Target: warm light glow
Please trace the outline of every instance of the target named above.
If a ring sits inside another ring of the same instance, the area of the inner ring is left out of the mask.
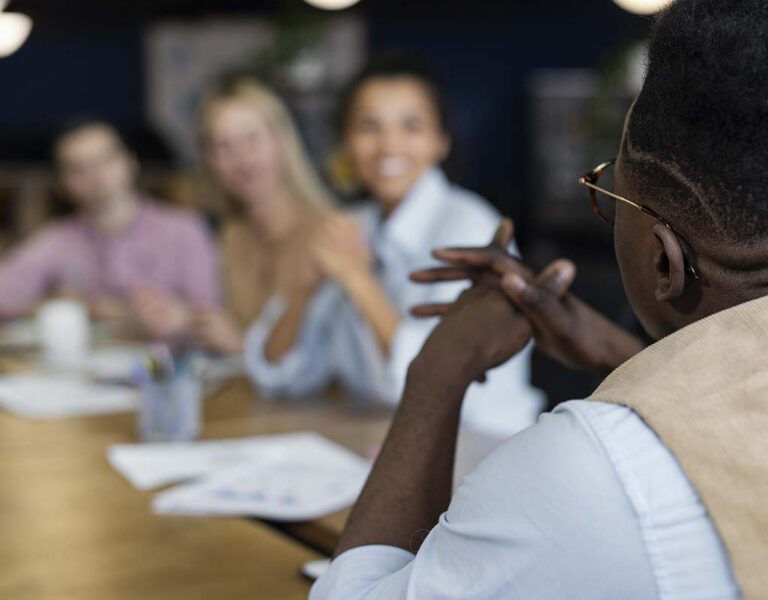
[[[613,0],[617,5],[626,10],[635,14],[642,15],[650,15],[658,12],[667,5],[671,3],[672,0]]]
[[[309,4],[317,8],[328,10],[339,10],[347,8],[359,2],[361,0],[304,0]]]
[[[24,43],[28,37],[32,27],[32,21],[28,16],[16,13],[0,13],[0,58],[6,57],[17,51]]]

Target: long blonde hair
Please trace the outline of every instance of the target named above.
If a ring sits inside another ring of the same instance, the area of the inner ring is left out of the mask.
[[[279,143],[287,191],[293,199],[309,207],[326,208],[333,206],[334,202],[333,197],[315,170],[307,154],[294,121],[285,103],[272,89],[254,79],[242,78],[222,85],[210,91],[203,101],[201,113],[201,131],[203,135],[203,144],[207,144],[208,121],[212,112],[219,104],[230,101],[238,101],[252,105],[263,116]]]

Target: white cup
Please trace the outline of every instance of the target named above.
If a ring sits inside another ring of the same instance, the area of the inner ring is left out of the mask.
[[[81,303],[71,300],[54,300],[43,305],[38,312],[37,322],[43,353],[43,359],[47,367],[56,370],[72,371],[81,369],[85,366],[88,356],[90,341],[90,328],[88,316],[86,309]]]

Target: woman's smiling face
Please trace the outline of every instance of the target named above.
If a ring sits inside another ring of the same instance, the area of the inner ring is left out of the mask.
[[[426,85],[411,76],[375,77],[363,84],[355,94],[345,127],[344,140],[345,149],[363,186],[375,196],[387,212],[392,212],[425,171],[443,162],[448,153],[451,143],[442,127],[436,103]]]

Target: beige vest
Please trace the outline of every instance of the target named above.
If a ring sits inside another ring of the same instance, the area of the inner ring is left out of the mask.
[[[638,413],[677,458],[705,505],[728,551],[734,572],[745,598],[768,598],[768,301],[766,297],[737,306],[699,321],[663,339],[632,358],[610,375],[589,399],[628,406]]]

